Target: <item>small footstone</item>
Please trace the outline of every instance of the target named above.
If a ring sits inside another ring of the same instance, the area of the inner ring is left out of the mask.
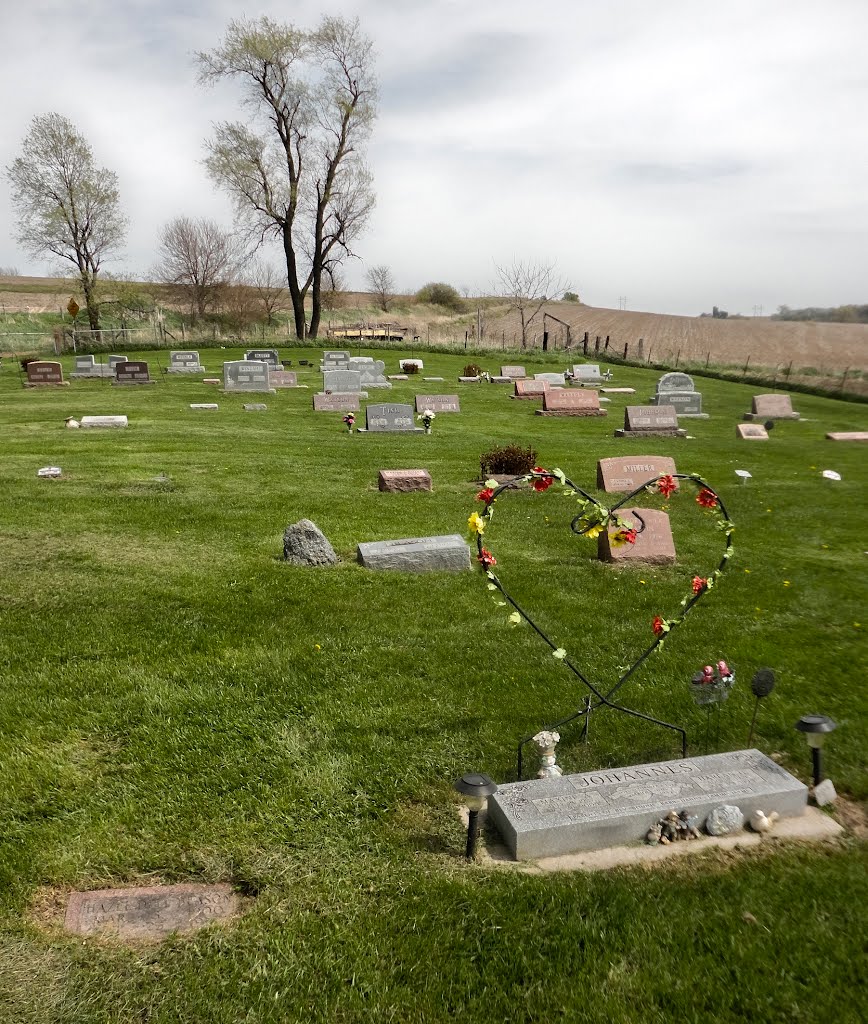
[[[730,834],[742,828],[745,820],[742,811],[735,805],[722,805],[711,811],[706,820],[706,829],[709,834],[715,836],[722,836]]]
[[[868,441],[868,431],[856,431],[854,432],[830,432],[826,434],[826,438],[835,441]]]
[[[834,785],[831,780],[827,778],[813,789],[813,796],[817,806],[824,806],[831,803],[834,803],[837,798],[837,794]]]
[[[242,405],[245,411],[267,411],[267,405],[262,403],[250,403]]]
[[[397,492],[432,491],[432,480],[427,470],[421,469],[400,469],[398,470],[380,470],[378,474],[378,487],[381,492]]]
[[[83,416],[80,422],[80,426],[85,429],[104,428],[126,428],[128,425],[128,419],[126,415],[107,415],[103,416]]]
[[[203,378],[203,383],[208,384],[221,384],[222,380],[219,378]]]
[[[224,920],[237,914],[241,908],[241,900],[228,884],[182,884],[178,885],[111,889],[72,893],[65,916],[64,926],[67,931],[82,935],[106,934],[125,939],[160,940],[174,933],[191,933],[215,921]]]
[[[284,559],[292,564],[310,566],[334,565],[339,559],[329,541],[314,523],[307,519],[303,519],[287,527],[284,532]]]
[[[192,403],[189,407],[194,410],[217,410],[219,407],[217,403]]]

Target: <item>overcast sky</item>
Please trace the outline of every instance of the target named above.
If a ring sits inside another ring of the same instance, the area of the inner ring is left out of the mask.
[[[97,163],[116,171],[130,227],[125,257],[113,267],[139,273],[152,266],[159,226],[181,213],[232,223],[229,201],[214,191],[200,162],[212,122],[237,116],[233,89],[205,90],[196,84],[192,53],[217,46],[231,17],[268,15],[312,28],[323,12],[356,15],[377,46],[382,105],[368,154],[377,193],[377,208],[348,273],[349,283],[362,287],[365,265],[388,263],[403,290],[437,279],[484,292],[492,287],[495,261],[556,260],[562,274],[588,304],[663,312],[695,314],[715,306],[750,315],[755,308],[868,302],[865,266],[868,237],[868,59],[867,0],[728,0],[727,4],[679,0],[334,0],[330,3],[220,0],[0,0],[5,44],[0,70],[0,167],[14,160],[32,117],[52,110],[65,115],[90,139]],[[48,271],[48,261],[30,261],[17,247],[7,181],[0,177],[0,264],[37,274]]]

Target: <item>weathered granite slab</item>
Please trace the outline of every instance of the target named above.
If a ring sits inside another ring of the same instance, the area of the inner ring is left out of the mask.
[[[345,369],[323,371],[323,393],[360,393],[362,389],[361,374],[358,370],[352,371]]]
[[[427,376],[422,378],[424,382],[443,382],[444,378],[440,376]]]
[[[217,410],[220,406],[216,403],[192,403],[189,407],[194,410]]]
[[[566,379],[564,373],[558,373],[544,372],[534,374],[534,380],[546,381],[552,387],[562,388],[566,387]]]
[[[60,362],[52,361],[31,361],[26,365],[27,387],[58,386],[67,384],[63,378],[62,366]]]
[[[460,413],[460,401],[458,395],[415,395],[415,406],[417,414],[428,410],[438,413]]]
[[[597,465],[597,487],[608,493],[629,492],[651,479],[664,475],[671,475],[677,472],[674,459],[655,455],[635,455],[637,456],[618,457],[599,459]],[[679,482],[675,481],[677,489]]]
[[[686,431],[679,429],[676,410],[671,406],[659,405],[657,406],[625,406],[625,412],[624,429],[613,432],[615,437],[647,437],[684,436]]]
[[[740,439],[749,439],[768,440],[769,436],[767,430],[763,425],[756,423],[744,423],[736,425],[737,437]]]
[[[553,388],[543,394],[543,408],[536,410],[536,415],[549,416],[597,417],[607,415],[607,410],[601,409],[600,404],[600,398],[596,390],[568,390]]]
[[[270,364],[263,361],[236,360],[224,362],[224,391],[229,392],[256,392],[273,393],[270,383]]]
[[[826,438],[835,441],[868,441],[868,431],[856,431],[854,432],[830,432],[826,434]]]
[[[524,366],[514,365],[506,365],[500,367],[500,376],[515,379],[522,379],[528,377]]]
[[[228,884],[188,884],[99,890],[71,893],[63,925],[67,931],[84,936],[106,934],[125,939],[162,939],[174,933],[191,933],[211,923],[235,916],[241,909],[241,899]]]
[[[200,373],[205,372],[204,368],[200,363],[200,359],[198,351],[188,350],[183,351],[170,351],[170,362],[166,372],[170,374],[187,373]]]
[[[744,420],[763,420],[792,419],[796,420],[800,418],[800,414],[793,411],[790,394],[766,394],[753,396],[752,401],[752,411],[744,414]]]
[[[360,408],[360,397],[359,393],[344,392],[346,393],[316,394],[312,396],[313,410],[323,412],[358,412]]]
[[[470,549],[464,538],[459,535],[440,536],[360,543],[357,552],[358,561],[364,566],[373,569],[399,570],[410,572],[449,571],[461,571],[470,568]]]
[[[497,375],[490,378],[490,383],[495,384],[512,384],[515,378],[504,376]]]
[[[95,428],[124,428],[128,426],[128,419],[126,415],[93,415],[89,416],[83,416],[80,421],[80,426],[82,429]]]
[[[112,385],[123,386],[146,385],[154,383],[150,378],[148,363],[143,361],[131,361],[125,360],[115,365],[115,378]]]
[[[598,560],[611,563],[637,563],[657,565],[672,564],[676,562],[676,552],[668,514],[663,511],[643,507],[619,511],[620,517],[637,531],[635,543],[613,544],[611,538],[621,528],[611,525],[598,536]]]
[[[368,404],[366,408],[366,431],[371,432],[414,432],[423,431],[422,427],[416,427],[413,415],[413,407],[407,404]]]
[[[600,392],[604,394],[636,394],[636,388],[625,387],[600,387]]]
[[[389,381],[402,380],[409,380],[409,375],[405,374],[391,374],[386,376]]]
[[[256,412],[267,411],[267,405],[263,403],[248,403],[243,405],[243,410]]]
[[[459,376],[457,380],[461,383],[479,383],[481,379],[479,376]]]
[[[378,489],[382,492],[402,493],[418,491],[432,491],[432,481],[429,472],[424,469],[396,469],[394,470],[380,470],[378,474]]]
[[[756,809],[786,817],[803,815],[807,804],[807,787],[761,752],[753,749],[678,760],[505,784],[489,800],[489,819],[496,825],[515,859],[525,860],[609,847],[642,840],[650,827],[670,810],[685,810],[704,819],[711,810],[724,803],[737,805],[748,818]]]

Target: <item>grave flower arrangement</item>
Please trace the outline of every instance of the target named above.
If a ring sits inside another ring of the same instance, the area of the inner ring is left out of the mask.
[[[426,433],[431,433],[431,425],[436,415],[432,410],[426,409],[416,417],[423,423]]]
[[[355,422],[355,416],[353,412],[348,412],[343,418],[343,422],[346,424],[348,432],[352,434]]]

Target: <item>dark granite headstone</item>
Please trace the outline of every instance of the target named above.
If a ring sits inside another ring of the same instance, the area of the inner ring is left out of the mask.
[[[272,349],[264,350],[266,349],[256,350],[258,349],[250,350],[245,353],[245,361],[265,362],[276,368],[281,365],[278,352]]]
[[[30,361],[26,368],[28,386],[32,387],[65,385],[61,363],[53,361]]]
[[[113,383],[117,385],[141,385],[154,383],[150,380],[148,363],[141,361],[125,361],[115,364],[115,379]]]
[[[270,364],[263,361],[236,360],[224,362],[224,389],[227,393],[232,392],[263,392],[268,393],[273,391],[270,384]]]
[[[422,427],[416,427],[414,420],[413,407],[405,404],[367,404],[366,409],[366,428],[368,432],[407,432],[422,431]]]

